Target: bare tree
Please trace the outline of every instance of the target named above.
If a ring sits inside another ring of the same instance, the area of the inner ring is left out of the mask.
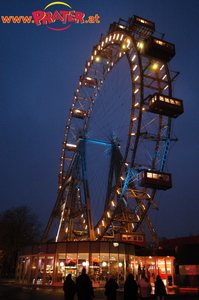
[[[32,212],[28,206],[23,205],[21,206],[15,207],[5,211],[0,214],[0,250],[2,250],[3,258],[2,276],[6,276],[10,277],[14,275],[17,259],[18,253],[20,249],[30,244],[40,241],[42,232],[42,227],[38,215]]]

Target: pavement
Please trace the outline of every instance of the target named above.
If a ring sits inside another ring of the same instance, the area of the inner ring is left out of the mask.
[[[64,300],[64,294],[62,288],[54,287],[46,287],[20,286],[10,282],[0,282],[0,300]],[[182,293],[184,294],[171,295],[167,295],[165,300],[199,300],[199,294],[197,293],[198,294]],[[106,300],[106,298],[104,294],[104,289],[102,288],[97,288],[94,290],[95,294],[95,299],[93,300]],[[117,300],[123,300],[123,292],[118,290],[117,295]],[[151,299],[155,299],[153,295],[151,295]],[[75,296],[74,300],[77,300],[77,297]]]

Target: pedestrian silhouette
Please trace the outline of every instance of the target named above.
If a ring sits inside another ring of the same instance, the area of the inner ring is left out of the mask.
[[[124,300],[137,300],[138,287],[133,274],[129,274],[124,284]]]
[[[67,300],[73,300],[76,290],[75,292],[75,282],[72,280],[71,275],[72,274],[68,274],[64,282],[63,287],[65,298]]]
[[[149,283],[147,278],[143,275],[142,276],[142,277],[140,281],[138,282],[138,286],[140,290],[140,298],[141,300],[145,300],[149,299],[151,292],[152,288],[150,283]]]
[[[165,286],[160,276],[158,275],[157,275],[155,283],[155,295],[157,300],[164,300],[164,298],[166,295],[166,291]]]
[[[82,270],[82,274],[77,277],[76,282],[76,289],[78,300],[92,300],[93,297],[94,299],[94,294],[93,290],[92,283],[89,277],[86,273],[86,269],[84,267]]]
[[[116,291],[119,287],[116,281],[115,280],[114,275],[111,275],[110,279],[106,282],[105,287],[105,295],[107,296],[107,300],[116,300]]]

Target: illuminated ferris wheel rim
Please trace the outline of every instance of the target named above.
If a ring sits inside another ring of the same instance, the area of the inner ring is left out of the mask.
[[[132,36],[118,32],[114,32],[111,34],[107,34],[94,49],[89,61],[88,60],[83,74],[80,78],[79,82],[78,87],[75,92],[74,99],[70,112],[66,129],[70,129],[71,120],[74,115],[77,118],[85,118],[84,126],[83,130],[79,127],[80,136],[82,132],[85,132],[89,122],[89,118],[92,110],[91,106],[86,112],[78,108],[74,108],[80,93],[82,86],[82,82],[87,82],[85,85],[90,83],[93,87],[95,89],[91,98],[93,103],[94,103],[100,89],[100,85],[102,85],[108,74],[117,62],[125,55],[127,55],[130,67],[132,74],[132,86],[134,86],[134,91],[132,97],[132,113],[130,125],[129,136],[129,140],[137,134],[131,130],[133,128],[133,124],[138,118],[134,117],[135,108],[145,110],[143,103],[137,102],[135,104],[135,94],[138,94],[140,91],[138,86],[141,84],[138,81],[140,75],[133,76],[133,72],[138,68],[140,69],[140,61],[139,44],[141,48],[142,43],[134,41]],[[98,83],[96,79],[91,77],[92,76],[87,76],[88,71],[92,66],[95,61],[98,62],[100,61],[100,53],[112,45],[118,45],[118,57],[115,57],[114,61],[107,62],[107,66],[103,76]],[[77,144],[79,140],[76,134],[73,135],[73,142],[66,142],[67,138],[67,134],[65,134],[64,143],[63,143],[66,148],[67,146],[69,151],[77,149]],[[166,85],[162,88],[165,90],[170,87],[169,81],[163,79],[162,81]],[[155,62],[151,61],[150,63],[153,69],[156,70],[158,65],[156,59]],[[159,69],[167,68],[166,63],[163,63]],[[134,52],[130,55],[130,50],[132,50],[132,44],[134,44]],[[63,166],[62,161],[63,163],[64,158],[65,157],[61,156],[61,167]],[[167,71],[166,69],[167,77],[169,77],[168,69]],[[93,142],[99,142],[103,143],[103,141],[97,141],[93,140]],[[87,138],[84,136],[85,140]],[[171,90],[169,93],[171,94]]]
[[[136,231],[147,216],[148,209],[152,204],[156,208],[153,198],[157,189],[166,189],[171,187],[163,182],[162,186],[143,181],[143,176],[155,177],[160,179],[164,168],[169,146],[172,140],[171,133],[171,120],[182,113],[175,108],[175,113],[172,112],[173,108],[167,107],[173,102],[175,107],[179,107],[180,100],[172,98],[172,89],[171,85],[176,76],[168,68],[167,63],[170,59],[171,53],[167,53],[169,49],[174,50],[173,45],[154,38],[151,39],[152,47],[147,50],[148,54],[143,50],[152,33],[147,28],[144,35],[134,30],[130,30],[131,18],[126,27],[118,23],[112,23],[108,33],[94,48],[92,54],[87,62],[75,93],[66,128],[63,144],[60,167],[59,202],[71,181],[74,162],[77,156],[81,142],[103,143],[107,145],[107,141],[88,138],[87,133],[90,119],[95,101],[98,97],[107,77],[114,67],[126,56],[130,72],[132,89],[131,102],[131,111],[129,123],[128,137],[126,141],[126,149],[123,157],[121,169],[117,181],[112,187],[109,199],[106,204],[105,209],[95,227],[95,239],[101,239],[105,236],[110,237],[110,231],[119,226],[125,220],[126,224],[132,223],[131,229],[127,226],[130,232]],[[164,54],[164,60],[153,54],[153,43],[161,47],[166,46],[167,50]],[[161,108],[153,104],[161,102],[165,104]],[[148,218],[148,225],[155,234],[155,230],[150,224],[150,219]],[[111,140],[108,144],[113,147],[116,141]],[[135,202],[134,206],[130,203],[129,198],[133,198]],[[63,211],[60,223],[64,221],[65,217]],[[144,155],[148,156],[149,164],[145,159]],[[103,73],[100,69],[99,65],[103,65]],[[165,178],[169,178],[169,174],[165,174]],[[141,145],[145,147],[145,154]],[[126,230],[122,226],[120,230]],[[139,22],[144,23],[143,19]],[[142,176],[138,177],[141,172]]]
[[[118,55],[115,60],[110,61],[107,65],[107,73],[105,70],[106,76],[110,72],[112,68],[123,56],[128,54],[128,58],[130,69],[132,72],[132,83],[135,87],[132,97],[132,103],[134,108],[141,105],[137,102],[135,104],[135,94],[139,93],[138,83],[139,75],[133,76],[133,72],[138,68],[141,69],[139,62],[140,58],[139,57],[140,53],[136,49],[138,47],[137,42],[133,41],[133,37],[123,33],[119,32],[114,32],[104,37],[104,39],[96,46],[90,59],[87,63],[85,70],[85,74],[81,78],[85,84],[89,84],[89,81],[98,88],[96,80],[89,76],[87,76],[88,69],[92,67],[94,61],[99,62],[101,53],[104,49],[108,49],[112,45],[117,45]],[[134,110],[133,108],[131,118],[129,134],[128,145],[130,144],[130,140],[135,134],[132,132],[133,124],[136,120],[136,117],[134,117]],[[81,89],[82,81],[80,81],[77,90],[75,94],[75,100],[77,99]],[[75,109],[75,113],[83,114],[89,116],[91,111],[91,109],[88,110],[87,114],[83,111]],[[97,96],[97,92],[94,92],[93,100]],[[165,89],[169,86],[166,82],[164,89]],[[71,146],[77,146],[74,144],[67,144]],[[103,83],[104,78],[99,81]],[[85,124],[89,123],[86,119]],[[161,67],[162,68],[164,67],[164,63]],[[143,105],[141,109],[144,109]],[[127,151],[129,148],[127,145]],[[132,51],[133,47],[135,50]],[[127,163],[125,160],[124,158],[125,163]]]

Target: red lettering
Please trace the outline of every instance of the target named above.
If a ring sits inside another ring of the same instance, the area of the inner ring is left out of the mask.
[[[41,25],[41,21],[44,17],[45,16],[45,12],[43,11],[34,11],[36,12],[32,12],[32,15],[36,25]]]
[[[42,24],[50,24],[54,22],[52,17],[53,17],[51,12],[45,12],[45,15],[43,19],[42,20]]]
[[[34,21],[36,25],[46,24],[50,24],[56,21],[57,20],[59,20],[64,24],[68,23],[66,22],[85,23],[85,14],[81,12],[71,11],[57,11],[57,9],[54,13],[42,11],[38,11],[32,12],[32,14]],[[87,23],[100,23],[98,14],[94,15],[96,16],[90,16],[86,22]],[[2,21],[6,23],[10,23],[10,17],[2,17]],[[31,17],[24,17],[23,22],[26,23],[30,23],[31,21]]]
[[[99,18],[101,17],[97,14],[95,14],[95,21],[96,23],[100,23]]]
[[[94,16],[89,16],[87,22],[88,23],[95,23],[95,19]]]
[[[72,14],[76,12],[74,11],[70,11],[68,15],[68,22],[75,22],[75,15]]]
[[[75,12],[75,22],[78,23],[84,23],[84,20],[85,14],[81,12]]]
[[[16,16],[14,17],[15,16],[10,16],[11,20],[12,18],[13,23],[20,23],[21,21],[21,17]]]
[[[27,17],[29,16],[27,16],[23,17],[25,16],[21,16],[22,22],[25,23],[31,23],[32,17],[32,16]]]
[[[67,16],[69,13],[69,11],[60,11],[60,14],[62,14],[63,22],[61,22],[65,24],[67,21]]]
[[[55,20],[60,20],[62,23],[64,20],[61,16],[58,11],[55,11],[52,18],[53,22],[57,21]]]
[[[3,17],[5,16],[1,16],[2,22],[5,23],[10,23],[10,17],[7,16]]]

